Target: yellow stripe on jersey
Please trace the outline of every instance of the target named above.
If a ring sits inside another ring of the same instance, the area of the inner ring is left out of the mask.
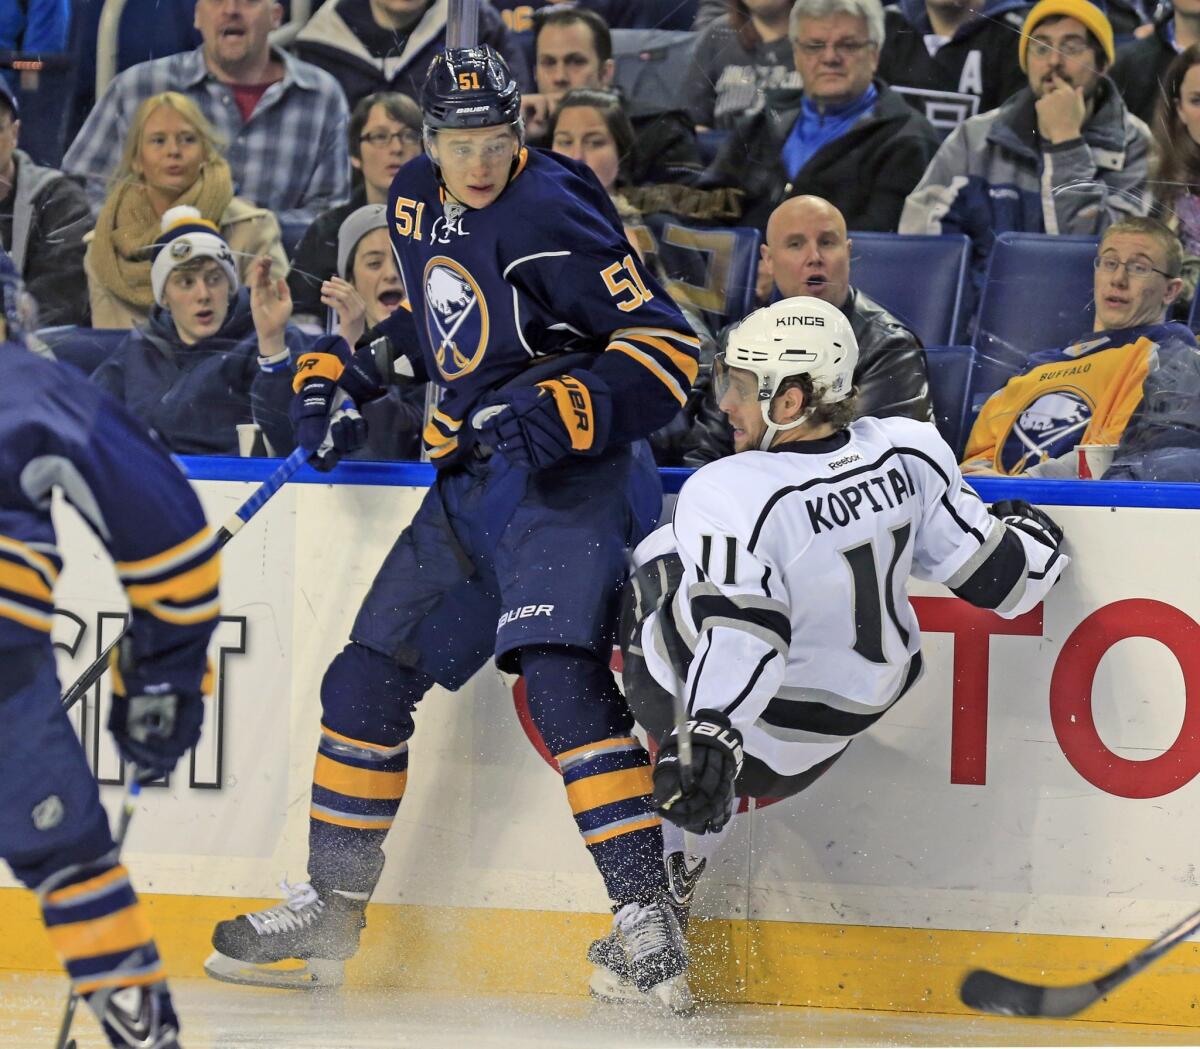
[[[173,576],[155,583],[140,585],[127,585],[127,593],[131,605],[136,608],[157,611],[150,606],[163,599],[183,603],[195,601],[217,588],[220,577],[220,558],[215,552],[211,558],[181,575]],[[176,614],[187,614],[193,610],[189,609]]]
[[[10,619],[31,629],[49,633],[53,624],[53,616],[31,608],[7,600],[0,596],[0,617]]]
[[[152,940],[152,932],[140,904],[134,903],[129,906],[101,917],[68,924],[47,926],[47,932],[59,956],[68,961],[131,950]]]
[[[685,352],[659,335],[627,330],[619,334],[623,341],[632,341],[649,347],[656,350],[663,355],[683,374],[689,386],[694,383],[698,374],[698,354]]]
[[[608,344],[607,351],[616,351],[625,353],[651,372],[664,383],[675,399],[683,406],[686,402],[686,394],[677,380],[673,377],[656,361],[646,353],[627,342],[614,340]]]
[[[373,800],[394,800],[402,798],[405,792],[407,777],[407,771],[389,772],[358,768],[337,762],[322,754],[317,754],[312,782],[324,788],[349,797]]]
[[[40,554],[26,544],[4,536],[0,536],[0,550],[20,558],[30,564],[33,569],[40,572],[52,588],[57,578],[59,572],[50,559]]]
[[[157,575],[191,559],[211,541],[211,531],[205,526],[192,536],[168,549],[140,560],[116,562],[116,568],[119,575],[126,581],[152,575]]]
[[[30,597],[49,602],[53,600],[51,588],[47,584],[43,576],[32,568],[14,564],[5,560],[0,560],[0,590],[6,590],[20,596]]]
[[[457,420],[447,415],[436,407],[432,409],[431,416],[432,420],[445,429],[447,435],[453,435],[462,427],[462,420]]]
[[[567,797],[573,813],[577,814],[602,806],[653,793],[652,771],[648,765],[635,768],[615,771],[582,778],[566,786]]]
[[[190,605],[185,608],[165,604],[159,601],[152,602],[144,609],[161,621],[182,626],[187,626],[205,622],[217,616],[220,611],[220,599],[215,595],[212,600],[196,605]]]

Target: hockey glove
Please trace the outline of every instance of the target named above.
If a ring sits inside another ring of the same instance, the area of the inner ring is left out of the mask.
[[[677,730],[673,730],[659,749],[653,772],[654,798],[664,817],[686,831],[698,834],[721,831],[732,816],[735,781],[743,766],[742,737],[722,712],[700,709],[688,723],[692,746],[689,784],[685,789],[679,753]]]
[[[569,454],[598,454],[605,449],[611,418],[611,398],[607,387],[602,380],[584,371],[577,371],[530,386],[521,386],[497,391],[471,419],[481,443],[491,447],[514,465],[536,470],[552,465]]]
[[[382,385],[374,385],[341,336],[322,336],[310,351],[299,358],[293,384],[295,393],[290,410],[297,443],[311,453],[309,461],[319,470],[327,471],[333,468],[341,457],[362,447],[367,438],[367,424],[356,408],[354,390],[366,401],[377,395]]]
[[[171,772],[180,758],[199,741],[204,714],[202,693],[210,690],[209,674],[205,674],[200,693],[179,687],[167,674],[139,665],[134,653],[134,638],[128,634],[120,643],[113,657],[113,692],[108,727],[123,759],[137,766],[142,781],[157,779]]]
[[[1007,526],[1021,529],[1025,533],[1052,550],[1060,549],[1064,536],[1062,528],[1044,511],[1024,500],[999,500],[988,509],[990,513],[1004,522]]]

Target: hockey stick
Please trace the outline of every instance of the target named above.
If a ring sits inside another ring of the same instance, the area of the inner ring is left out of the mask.
[[[1141,971],[1168,951],[1188,938],[1200,928],[1200,909],[1165,932],[1157,939],[1123,964],[1091,981],[1067,986],[1052,987],[1018,981],[988,970],[977,969],[970,972],[960,986],[960,999],[968,1006],[979,1011],[1011,1016],[1064,1018],[1072,1016],[1092,1005],[1112,990]]]
[[[130,781],[125,792],[119,817],[117,831],[114,837],[117,858],[119,858],[133,815],[137,799],[141,791],[141,784],[137,767],[131,765],[130,774]],[[76,1049],[76,1042],[68,1039],[74,1016],[80,997],[75,991],[72,985],[64,1011],[64,1015],[56,1043],[56,1049]]]
[[[447,19],[446,44],[447,49],[476,47],[478,43],[478,23],[479,9],[478,0],[449,0]]]
[[[299,445],[234,513],[215,534],[215,549],[222,549],[229,541],[303,465],[311,453]],[[128,622],[115,639],[111,641],[64,694],[62,702],[64,710],[70,710],[102,675],[107,666],[110,655],[129,629]]]

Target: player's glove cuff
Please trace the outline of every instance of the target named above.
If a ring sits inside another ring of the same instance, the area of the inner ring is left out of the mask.
[[[673,730],[660,747],[653,773],[654,799],[666,819],[688,831],[699,834],[720,831],[732,816],[735,783],[743,764],[742,738],[724,713],[712,710],[699,710],[687,724],[692,746],[692,760],[687,769],[682,768],[677,731]]]
[[[1024,500],[998,500],[989,508],[989,512],[1010,527],[1017,528],[1052,550],[1056,550],[1061,546],[1064,536],[1062,528],[1044,511]]]

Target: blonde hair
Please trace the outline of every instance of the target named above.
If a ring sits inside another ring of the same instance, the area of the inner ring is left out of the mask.
[[[222,151],[224,144],[216,131],[193,101],[179,92],[167,91],[149,97],[143,101],[136,111],[126,136],[119,163],[112,177],[114,185],[119,185],[128,180],[141,181],[142,177],[138,170],[145,127],[151,115],[160,107],[172,109],[196,130],[202,144],[204,153],[202,164],[225,163]]]

